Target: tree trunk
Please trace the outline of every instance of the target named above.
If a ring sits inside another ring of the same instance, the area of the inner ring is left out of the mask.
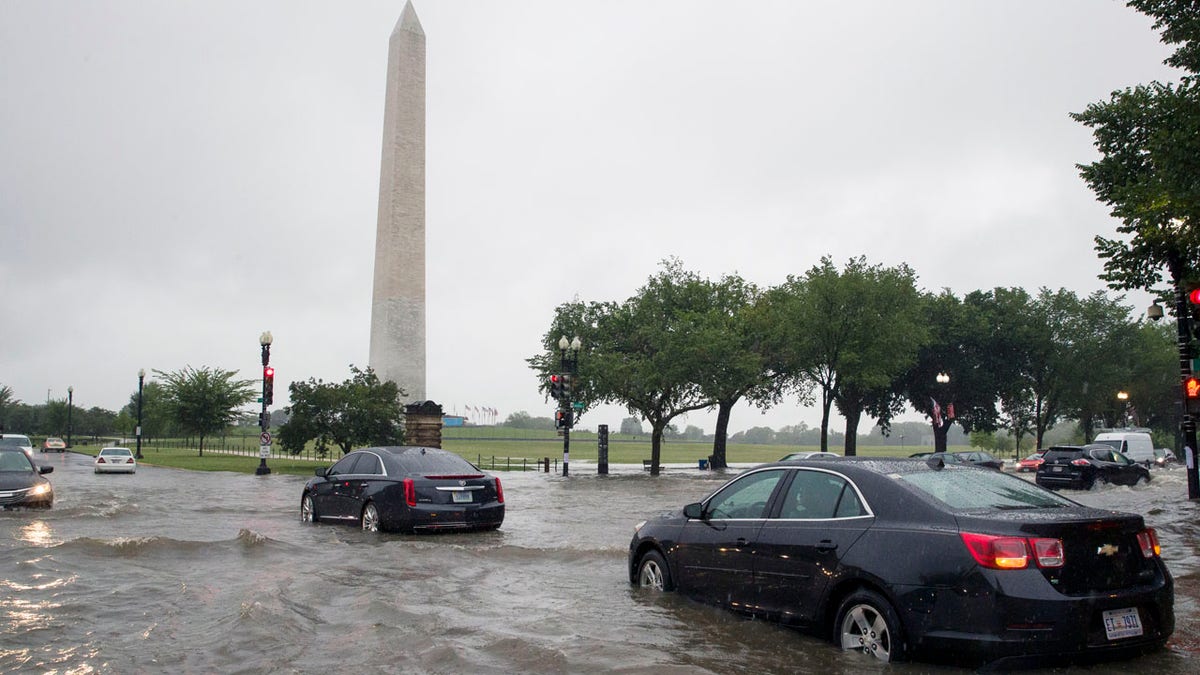
[[[200,434],[199,439],[199,456],[202,457],[203,455],[203,444],[204,436]]]
[[[822,389],[822,415],[820,435],[820,449],[823,453],[828,451],[828,438],[830,409],[832,404],[832,400],[827,389]]]
[[[728,467],[726,454],[727,442],[727,431],[734,401],[719,401],[718,406],[718,416],[716,422],[712,457],[710,459],[710,469],[722,469]]]
[[[861,410],[856,410],[851,413],[843,413],[845,420],[845,432],[844,453],[846,457],[856,456],[857,432],[861,416]]]
[[[948,430],[950,425],[944,420],[942,425],[933,424],[935,447],[934,445],[935,452],[946,452],[947,448],[947,440]]]
[[[654,420],[652,423],[652,428],[651,467],[650,472],[652,476],[658,476],[660,472],[661,444],[664,429],[667,423],[661,420]]]

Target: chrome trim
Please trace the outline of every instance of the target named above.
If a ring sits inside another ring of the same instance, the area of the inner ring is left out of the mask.
[[[473,485],[469,486],[437,486],[436,489],[442,491],[448,491],[457,492],[479,490],[486,489],[486,486],[478,485]]]

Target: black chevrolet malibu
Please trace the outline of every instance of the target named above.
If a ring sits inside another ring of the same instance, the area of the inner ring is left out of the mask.
[[[1134,655],[1163,645],[1174,630],[1173,581],[1161,559],[1157,537],[1139,515],[1092,509],[1022,479],[991,470],[916,459],[844,458],[838,461],[793,461],[760,466],[739,475],[704,500],[639,524],[629,548],[628,569],[631,584],[667,591],[676,590],[706,602],[808,628],[839,646],[886,662],[908,658],[1008,665],[1038,665]]]
[[[306,482],[301,499],[301,519],[307,522],[352,522],[369,531],[397,531],[412,532],[449,530],[496,529],[503,523],[505,508],[500,479],[485,473],[457,455],[437,448],[397,446],[360,449],[349,453],[331,467],[316,469],[316,477]]]

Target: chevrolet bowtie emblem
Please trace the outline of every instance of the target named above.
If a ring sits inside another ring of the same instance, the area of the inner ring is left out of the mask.
[[[1119,547],[1115,545],[1109,544],[1105,544],[1098,547],[1096,551],[1097,555],[1112,556],[1119,552]]]

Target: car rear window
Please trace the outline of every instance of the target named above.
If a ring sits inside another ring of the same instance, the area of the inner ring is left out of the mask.
[[[131,456],[132,452],[128,450],[124,449],[103,449],[100,454],[107,456],[119,455],[124,456]]]
[[[428,475],[454,475],[479,473],[477,469],[467,461],[453,454],[440,452],[432,452],[408,451],[397,457],[398,462],[404,471],[410,473]]]
[[[1069,460],[1076,459],[1082,457],[1083,453],[1083,449],[1050,449],[1043,455],[1043,459],[1048,463],[1055,463],[1055,461],[1064,459]]]
[[[1067,499],[1022,479],[991,471],[944,469],[940,471],[925,471],[902,474],[898,478],[954,510],[995,509],[1006,510],[1069,507],[1075,504]]]

